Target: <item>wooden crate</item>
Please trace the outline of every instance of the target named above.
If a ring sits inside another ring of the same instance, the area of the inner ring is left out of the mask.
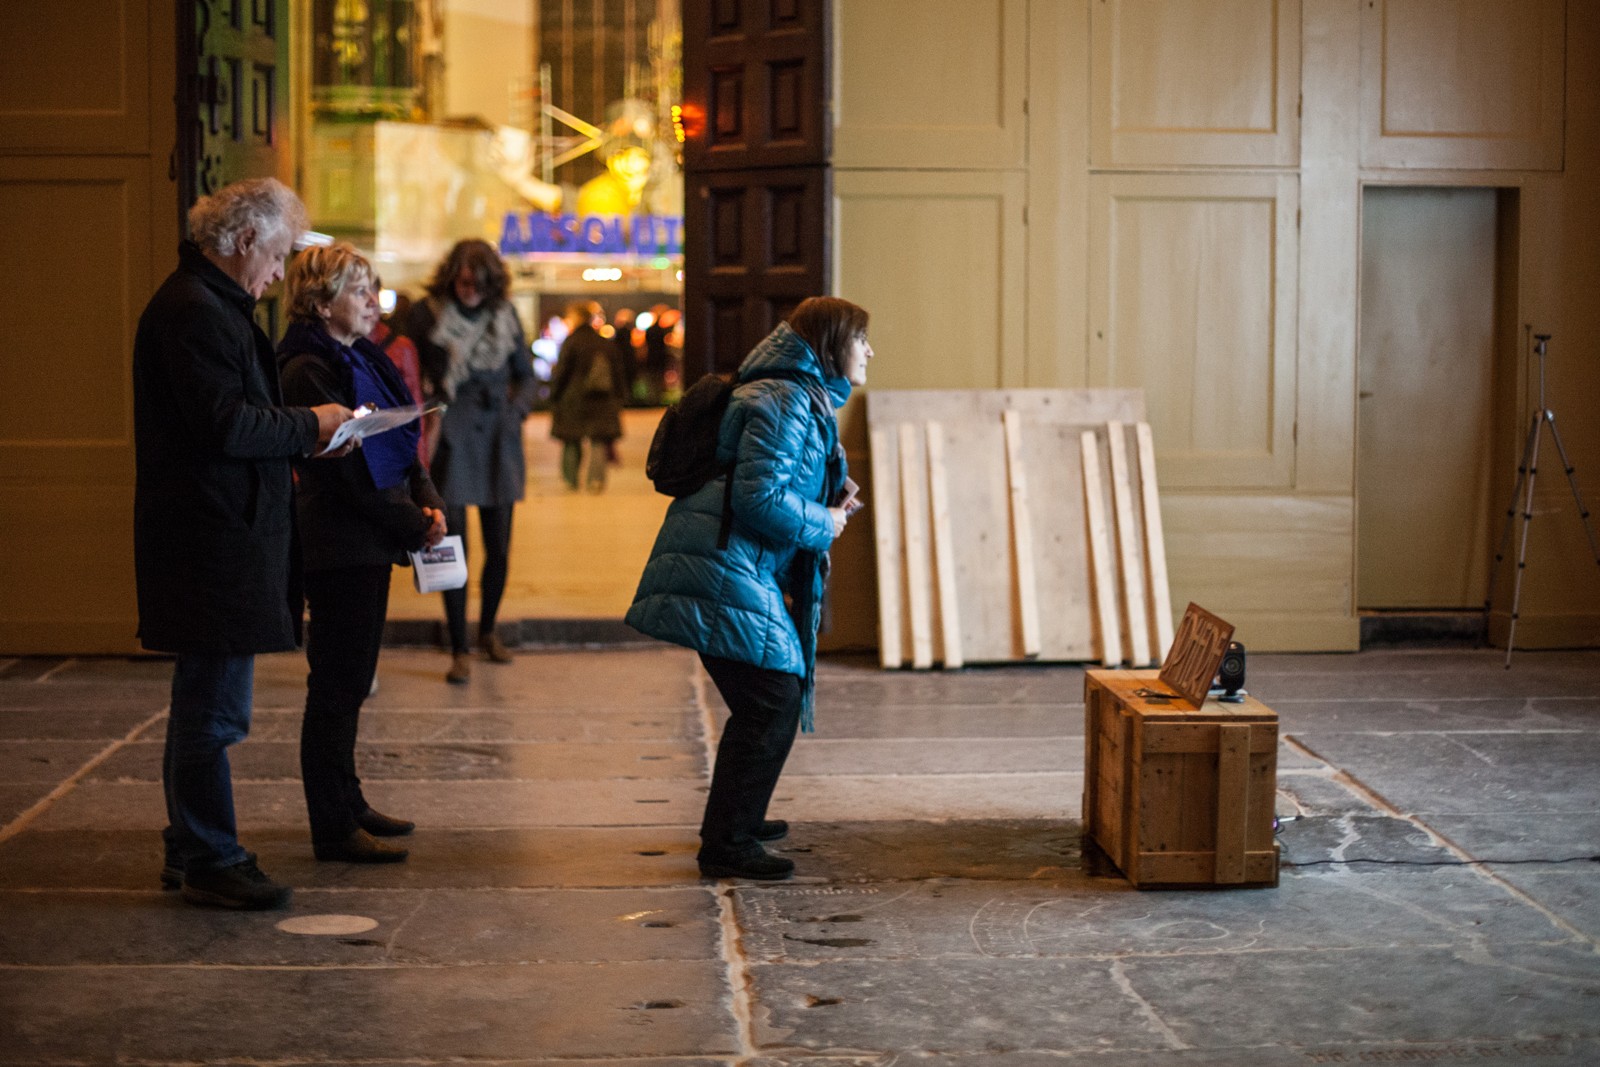
[[[1154,670],[1089,670],[1085,679],[1085,788],[1083,809],[1085,833],[1136,887],[1213,886],[1275,886],[1278,882],[1278,855],[1273,828],[1276,781],[1277,714],[1250,696],[1237,705],[1209,699],[1198,709],[1181,698],[1153,699],[1148,692],[1169,692]]]

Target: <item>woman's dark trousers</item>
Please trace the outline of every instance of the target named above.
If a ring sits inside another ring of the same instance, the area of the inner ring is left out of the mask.
[[[796,736],[802,707],[802,679],[798,676],[703,654],[700,659],[731,712],[719,744],[700,835],[702,860],[737,861],[765,851],[755,834],[766,815],[768,805]]]
[[[304,583],[309,612],[306,652],[310,669],[300,745],[301,770],[313,842],[330,843],[344,841],[358,829],[357,816],[368,809],[356,774],[354,754],[361,706],[368,695],[378,660],[386,615],[391,567],[383,565],[306,572]]]
[[[481,600],[478,633],[480,639],[493,632],[508,573],[514,505],[478,506],[480,530],[485,556],[480,578]],[[463,588],[442,592],[453,654],[468,652],[466,613],[467,589]],[[466,506],[446,508],[447,533],[466,536]]]

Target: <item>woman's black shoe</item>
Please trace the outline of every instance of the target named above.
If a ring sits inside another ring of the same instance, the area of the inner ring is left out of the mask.
[[[358,828],[348,837],[340,841],[328,842],[314,842],[314,853],[317,860],[368,864],[402,862],[408,858],[408,850],[382,842],[363,829]]]
[[[395,818],[381,813],[369,807],[367,810],[357,815],[356,820],[360,828],[377,837],[396,837],[410,835],[415,827],[415,822]]]
[[[789,831],[789,824],[784,820],[766,820],[761,823],[754,835],[759,841],[773,841],[785,838]]]
[[[791,876],[795,866],[791,859],[771,855],[763,851],[749,857],[729,860],[722,860],[703,857],[699,859],[699,870],[704,878],[737,878],[768,881],[784,880]]]

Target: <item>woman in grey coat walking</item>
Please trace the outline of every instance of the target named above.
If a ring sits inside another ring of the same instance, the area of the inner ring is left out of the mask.
[[[427,287],[427,297],[413,306],[406,333],[417,343],[425,389],[432,400],[446,404],[429,473],[445,502],[448,532],[464,535],[467,506],[477,507],[485,557],[480,580],[481,599],[477,646],[491,662],[508,663],[512,656],[494,629],[507,578],[514,506],[525,494],[525,470],[520,426],[535,404],[537,387],[522,326],[508,298],[509,275],[502,259],[486,241],[471,239],[456,243]],[[470,679],[471,663],[466,621],[466,588],[443,593],[453,661],[445,680],[462,685]]]

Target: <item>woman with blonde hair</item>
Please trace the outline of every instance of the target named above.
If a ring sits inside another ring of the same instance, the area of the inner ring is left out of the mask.
[[[418,423],[366,438],[362,447],[340,459],[300,464],[297,510],[309,620],[306,648],[309,672],[299,755],[316,859],[364,863],[396,862],[406,859],[408,852],[378,839],[409,834],[415,824],[376,812],[364,798],[353,760],[360,710],[371,689],[383,636],[392,566],[407,561],[406,552],[437,544],[445,532],[444,505],[418,455]],[[366,338],[378,318],[378,280],[369,263],[350,245],[344,242],[306,250],[290,264],[286,279],[291,324],[277,350],[284,395],[300,405],[336,402],[353,409],[364,404],[384,409],[411,405],[413,399],[391,360]]]

